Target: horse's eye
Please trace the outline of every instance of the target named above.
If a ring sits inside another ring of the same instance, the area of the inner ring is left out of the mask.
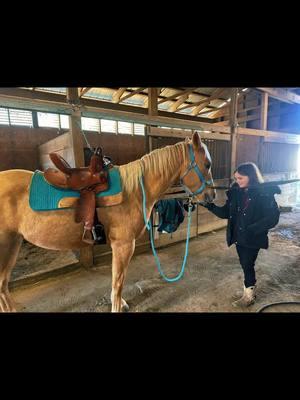
[[[206,163],[205,166],[208,170],[211,166],[211,163]]]

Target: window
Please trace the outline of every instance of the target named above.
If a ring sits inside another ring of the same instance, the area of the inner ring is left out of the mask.
[[[112,120],[101,119],[101,132],[106,132],[117,133],[117,122]]]
[[[67,115],[60,115],[60,125],[62,129],[69,129],[69,116]]]
[[[141,124],[134,123],[134,134],[137,135],[144,135],[145,133],[145,125]]]
[[[41,127],[47,127],[60,128],[59,114],[48,113],[38,112],[37,114],[38,122],[38,126]]]
[[[3,125],[8,125],[10,124],[9,121],[8,109],[4,108],[0,108],[0,124]]]
[[[93,131],[100,132],[100,128],[99,119],[82,117],[81,120],[82,130],[89,131]]]
[[[118,133],[123,134],[132,134],[133,124],[128,122],[126,122],[118,121]]]
[[[32,116],[32,112],[30,111],[25,110],[9,109],[9,115],[10,123],[11,125],[26,126],[32,127],[33,125]]]

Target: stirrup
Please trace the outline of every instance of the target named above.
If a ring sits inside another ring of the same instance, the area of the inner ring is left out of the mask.
[[[88,237],[86,237],[87,232],[91,233],[90,234],[89,236],[90,236],[94,237],[94,233],[93,230],[95,228],[90,229],[84,228],[84,231],[82,237],[82,241],[91,245],[93,245],[95,242],[95,240]]]

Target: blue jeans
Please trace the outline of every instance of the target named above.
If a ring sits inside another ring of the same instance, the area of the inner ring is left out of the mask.
[[[239,257],[240,263],[244,273],[244,283],[246,288],[252,286],[254,286],[256,282],[255,271],[254,266],[255,268],[255,262],[257,258],[260,249],[255,249],[244,247],[245,246],[236,245],[237,252]]]

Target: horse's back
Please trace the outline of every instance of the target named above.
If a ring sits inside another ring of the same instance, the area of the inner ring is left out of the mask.
[[[26,184],[26,186],[30,183],[33,173],[32,171],[20,169],[12,169],[10,170],[0,171],[0,192],[6,192],[6,191],[8,187],[10,188],[15,186],[16,188]]]

